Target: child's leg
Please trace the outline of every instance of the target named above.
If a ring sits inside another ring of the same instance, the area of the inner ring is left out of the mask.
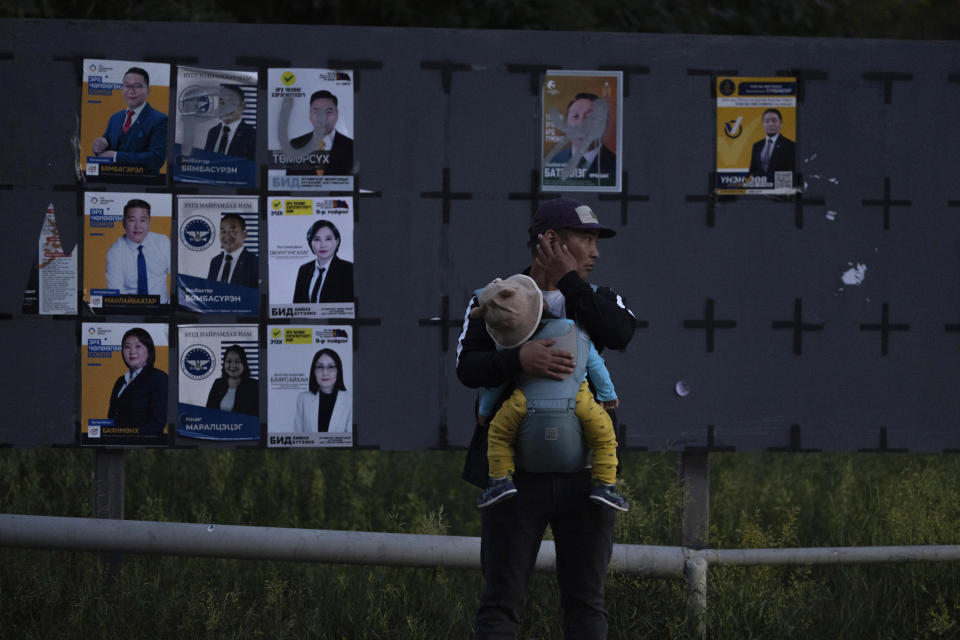
[[[514,453],[514,446],[519,425],[527,413],[525,396],[520,389],[516,389],[502,405],[493,418],[490,423],[488,434],[488,454],[489,475],[493,478],[499,478],[515,472]]]
[[[580,387],[576,399],[575,413],[581,424],[586,442],[593,450],[592,474],[594,478],[606,484],[614,484],[616,480],[616,471],[618,462],[616,452],[617,442],[610,416],[596,401],[590,390],[588,384],[585,380]]]

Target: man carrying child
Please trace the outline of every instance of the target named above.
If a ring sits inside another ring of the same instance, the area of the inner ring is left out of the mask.
[[[482,510],[481,561],[485,584],[476,618],[476,638],[514,637],[538,550],[548,524],[553,532],[557,556],[557,574],[564,617],[564,636],[570,638],[605,638],[607,625],[604,597],[605,575],[612,551],[614,510],[588,499],[595,487],[589,468],[568,472],[527,472],[520,464],[513,478],[517,495]],[[554,317],[571,319],[588,335],[597,351],[625,348],[632,337],[636,320],[616,291],[602,286],[593,287],[587,281],[599,256],[597,239],[614,237],[615,231],[600,224],[590,207],[566,197],[541,203],[528,230],[531,264],[527,273],[541,290],[547,308]],[[576,369],[573,353],[553,348],[556,339],[530,340],[513,349],[497,349],[481,316],[468,317],[458,344],[457,374],[463,385],[474,388],[511,384],[518,374],[555,380],[567,378]],[[487,488],[486,428],[478,424],[464,470],[464,478],[481,488]],[[470,308],[480,304],[475,295]]]

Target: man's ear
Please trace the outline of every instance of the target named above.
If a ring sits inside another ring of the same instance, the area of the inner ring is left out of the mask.
[[[549,245],[555,241],[561,243],[561,239],[559,234],[556,230],[552,229],[548,229],[542,233],[545,242],[546,241]]]

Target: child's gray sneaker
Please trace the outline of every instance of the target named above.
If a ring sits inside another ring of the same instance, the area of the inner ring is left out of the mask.
[[[590,500],[603,504],[617,510],[625,512],[629,510],[629,503],[616,489],[615,485],[611,484],[603,484],[601,483],[596,485],[589,496]]]
[[[485,489],[477,500],[477,506],[480,508],[485,508],[509,498],[516,494],[517,490],[511,477],[509,475],[501,478],[490,478],[488,489]]]

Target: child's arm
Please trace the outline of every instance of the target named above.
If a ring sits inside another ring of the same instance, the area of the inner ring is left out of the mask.
[[[619,406],[619,401],[611,378],[603,360],[591,342],[586,366],[589,378],[595,388],[597,399],[605,409],[615,408]]]

